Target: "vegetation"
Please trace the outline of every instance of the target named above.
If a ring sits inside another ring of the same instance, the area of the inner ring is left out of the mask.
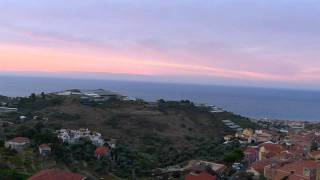
[[[244,128],[256,126],[246,118],[228,112],[222,113],[210,113],[210,109],[205,107],[198,107],[188,100],[178,101],[169,101],[159,100],[155,107],[142,100],[134,101],[122,101],[116,98],[111,98],[104,102],[85,103],[78,97],[63,97],[44,94],[38,95],[33,94],[29,97],[22,98],[18,101],[19,113],[6,117],[10,119],[17,119],[20,114],[29,117],[25,122],[18,122],[13,125],[4,127],[0,132],[0,140],[21,136],[32,139],[31,146],[25,152],[19,153],[3,148],[3,141],[0,141],[0,162],[8,162],[9,169],[22,169],[23,175],[33,174],[44,167],[56,167],[86,174],[91,174],[96,177],[112,173],[119,177],[128,178],[132,176],[145,177],[151,177],[155,169],[175,165],[185,165],[188,161],[195,159],[225,163],[237,162],[243,156],[240,144],[236,141],[223,145],[223,136],[234,132],[223,124],[221,120],[230,119]],[[54,131],[60,128],[68,128],[72,129],[85,128],[100,132],[106,138],[114,138],[119,140],[117,148],[113,150],[112,158],[104,158],[99,160],[94,156],[95,147],[85,139],[74,145],[65,144],[58,140]],[[38,146],[43,143],[51,144],[52,150],[52,156],[44,158],[38,155]],[[7,175],[16,176],[14,172],[4,171]],[[33,116],[42,117],[33,119]]]
[[[244,156],[244,155],[241,149],[234,149],[233,151],[224,155],[224,161],[230,163],[231,163],[241,160]]]
[[[0,169],[0,178],[6,180],[4,179],[13,180],[25,180],[29,177],[31,176],[28,174],[21,173],[16,170],[6,169]]]
[[[47,107],[59,105],[63,103],[64,99],[64,98],[60,96],[50,95],[46,95],[43,93],[40,94],[42,95],[38,95],[38,96],[33,93],[28,97],[20,98],[18,102],[18,106],[19,110],[25,114],[31,113],[31,112],[43,109]]]
[[[63,120],[71,121],[76,120],[80,118],[80,115],[75,113],[70,113],[62,112],[56,111],[58,112],[53,112],[48,115],[50,116],[48,117],[55,118]]]

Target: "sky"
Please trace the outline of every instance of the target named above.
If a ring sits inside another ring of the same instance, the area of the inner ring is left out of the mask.
[[[16,0],[0,0],[0,74],[9,74],[109,79],[139,80],[152,81],[210,84],[239,85],[316,89],[320,89],[320,23],[319,19],[320,2],[316,0],[177,0],[57,0],[30,0],[26,1]]]

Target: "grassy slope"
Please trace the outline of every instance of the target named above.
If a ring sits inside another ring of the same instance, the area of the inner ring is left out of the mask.
[[[68,99],[62,105],[47,108],[41,111],[44,114],[48,115],[50,118],[50,123],[62,124],[65,128],[89,128],[102,133],[107,138],[115,138],[120,139],[132,146],[136,147],[142,145],[141,138],[143,137],[152,135],[167,138],[171,141],[178,147],[184,148],[184,146],[188,146],[187,136],[191,136],[197,138],[203,138],[207,139],[219,137],[223,135],[232,132],[220,121],[227,118],[237,121],[245,121],[244,119],[230,113],[214,114],[203,112],[199,112],[192,110],[188,110],[166,109],[165,111],[161,111],[155,108],[148,107],[142,104],[126,102],[108,105],[103,107],[90,107],[81,105],[79,101],[75,99]],[[61,114],[68,115],[76,118],[64,119],[56,116],[53,114]]]
[[[46,126],[59,125],[64,128],[88,128],[91,130],[101,132],[105,138],[115,138],[119,139],[119,143],[127,145],[129,149],[135,150],[147,165],[147,167],[155,167],[171,165],[180,162],[194,158],[199,158],[203,157],[207,160],[215,160],[218,152],[223,152],[226,150],[221,148],[215,149],[218,144],[212,143],[218,139],[222,139],[223,135],[233,133],[230,129],[223,124],[221,120],[228,119],[232,120],[245,127],[256,126],[247,119],[228,112],[215,114],[197,110],[195,107],[169,107],[165,108],[151,107],[145,104],[137,102],[126,102],[112,101],[100,106],[93,107],[82,105],[79,98],[67,98],[62,101],[51,100],[47,102],[37,101],[31,105],[27,102],[22,107],[23,112],[28,112],[28,116],[37,115],[44,117],[49,117],[49,121],[45,121]],[[22,166],[27,169],[23,172],[33,173],[39,170],[39,165],[36,155],[32,155],[34,158],[32,167]],[[37,123],[40,120],[31,120],[21,125],[26,126]],[[85,168],[80,168],[82,173],[86,175],[86,171],[92,171]],[[63,165],[58,165],[59,167],[68,168]],[[31,111],[25,107],[32,107]],[[140,169],[143,169],[143,165],[139,165]],[[39,160],[40,163],[44,161]],[[53,164],[56,162],[52,160]]]

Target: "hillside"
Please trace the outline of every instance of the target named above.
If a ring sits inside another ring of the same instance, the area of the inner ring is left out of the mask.
[[[18,106],[20,113],[8,116],[0,116],[4,120],[15,122],[15,131],[9,131],[3,135],[8,137],[18,135],[30,136],[34,137],[37,132],[47,129],[70,128],[70,129],[87,128],[101,133],[105,139],[117,139],[118,148],[117,153],[118,160],[115,166],[114,174],[125,177],[131,174],[132,165],[138,176],[149,176],[154,169],[187,162],[192,159],[203,159],[222,162],[224,155],[240,145],[221,145],[223,141],[223,136],[234,132],[226,126],[221,120],[229,119],[237,123],[244,128],[249,127],[253,127],[256,125],[246,118],[228,112],[218,113],[212,113],[204,107],[195,107],[191,101],[183,101],[177,102],[160,100],[157,104],[151,104],[147,103],[142,100],[132,101],[125,101],[114,98],[112,98],[104,102],[94,103],[89,105],[83,102],[79,96],[59,96],[51,95],[32,96],[21,99]],[[92,169],[85,165],[78,167],[77,171],[85,173],[91,173]],[[62,162],[54,164],[73,170],[72,164],[67,164],[62,158]],[[28,120],[21,122],[18,117],[20,114],[29,117]],[[75,158],[72,154],[68,158]],[[38,117],[33,120],[34,115]]]

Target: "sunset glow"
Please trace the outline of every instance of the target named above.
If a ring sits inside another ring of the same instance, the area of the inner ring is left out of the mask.
[[[239,83],[247,81],[254,82],[265,81],[267,86],[273,82],[296,83],[303,82],[313,86],[320,83],[319,37],[320,23],[316,21],[310,21],[320,9],[319,5],[311,2],[295,1],[290,2],[267,1],[263,2],[253,1],[247,1],[248,6],[238,6],[227,1],[211,1],[199,3],[198,1],[156,1],[152,4],[147,1],[78,1],[72,0],[67,2],[63,1],[47,2],[30,1],[26,2],[5,0],[0,2],[0,72],[14,72],[59,73],[66,72],[101,73],[102,78],[110,73],[118,74],[167,77],[180,77],[186,81],[191,77],[206,79],[212,83],[211,78],[239,80]]]

